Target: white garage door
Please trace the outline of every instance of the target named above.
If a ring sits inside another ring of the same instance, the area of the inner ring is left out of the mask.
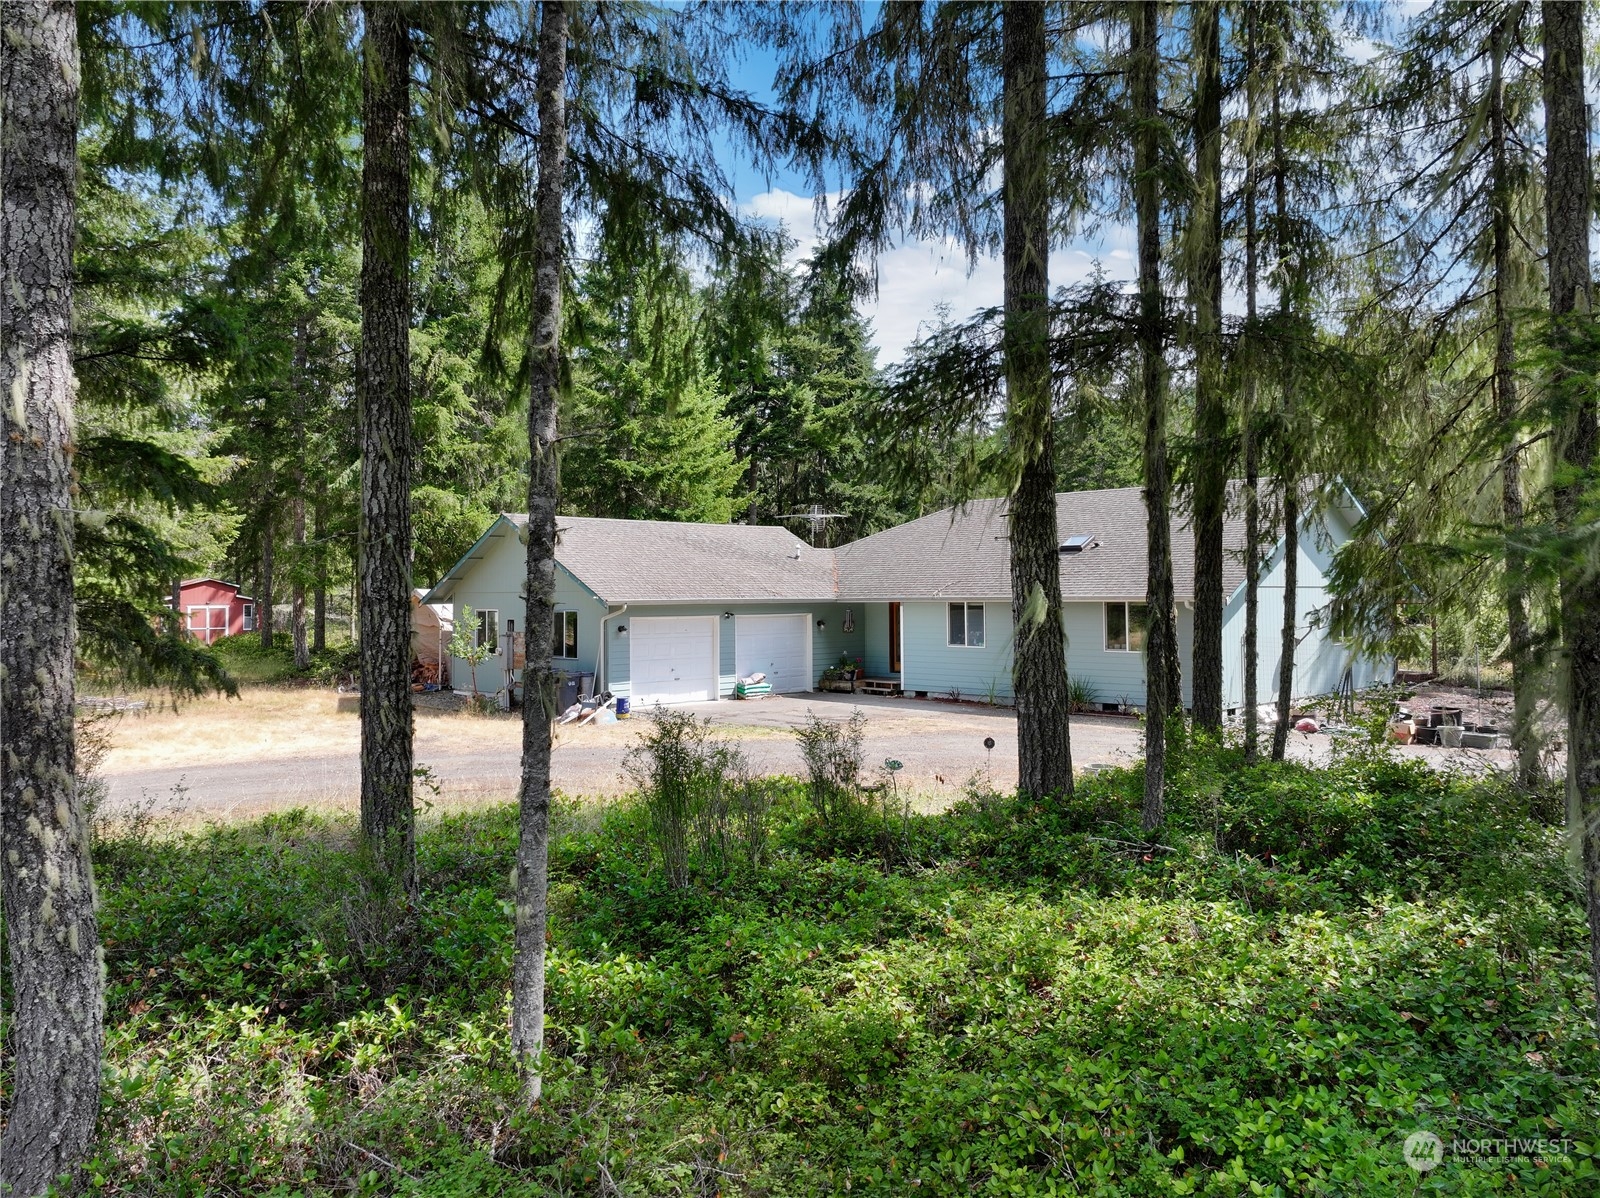
[[[760,671],[766,675],[774,693],[805,691],[812,689],[809,616],[805,614],[739,615],[735,618],[735,662],[737,675],[743,678]]]
[[[715,617],[650,617],[633,619],[630,633],[631,697],[634,705],[704,701],[716,698],[718,692],[715,653]]]

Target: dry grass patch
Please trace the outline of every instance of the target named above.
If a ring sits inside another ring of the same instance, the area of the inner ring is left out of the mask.
[[[354,754],[359,753],[360,736],[358,715],[352,710],[340,710],[340,694],[327,688],[243,688],[238,699],[215,697],[186,702],[174,708],[160,696],[151,696],[148,709],[122,715],[111,734],[111,746],[101,766],[106,773],[124,773],[170,766],[209,765]],[[460,743],[467,731],[477,744],[516,744],[520,738],[520,722],[507,716],[483,717],[433,709],[418,709],[416,726],[419,755],[428,748]]]

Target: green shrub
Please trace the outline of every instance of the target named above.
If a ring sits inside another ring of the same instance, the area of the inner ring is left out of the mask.
[[[844,824],[857,815],[861,800],[865,715],[857,708],[846,721],[824,720],[808,709],[803,724],[794,730],[807,772],[811,804],[818,821],[825,827]]]
[[[345,913],[360,870],[351,821],[291,813],[244,826],[107,841],[101,889],[108,981],[107,1084],[92,1182],[114,1194],[817,1194],[1385,1194],[1513,1192],[1576,1198],[1600,1191],[1600,1049],[1592,1026],[1584,912],[1557,840],[1494,785],[1415,769],[1372,751],[1342,755],[1330,768],[1244,763],[1232,750],[1187,746],[1173,763],[1165,854],[1138,848],[1139,767],[1082,777],[1071,802],[1022,802],[979,789],[947,813],[904,817],[907,850],[885,863],[872,837],[824,851],[810,782],[767,781],[762,868],[703,869],[692,819],[685,886],[665,875],[647,803],[556,808],[552,822],[548,1051],[543,1102],[523,1107],[505,1028],[511,950],[508,875],[518,830],[514,806],[421,822],[418,844],[422,899],[403,969]],[[1451,1136],[1565,1139],[1566,1151],[1477,1165],[1453,1159],[1424,1177],[1404,1165],[1399,1145],[1417,1127]]]
[[[647,816],[650,835],[671,885],[679,890],[688,886],[692,862],[714,875],[723,875],[737,863],[758,867],[766,856],[767,816],[773,791],[765,779],[753,779],[738,748],[713,736],[710,721],[686,712],[656,707],[627,758],[627,770],[637,786]]]
[[[329,684],[357,674],[359,670],[359,649],[353,644],[331,645],[312,655],[310,667],[305,672],[295,669],[291,637],[285,632],[275,632],[270,648],[264,644],[259,632],[254,631],[218,638],[210,647],[231,677],[241,682],[266,685],[303,679]]]
[[[1092,684],[1078,677],[1069,678],[1069,708],[1074,713],[1098,712],[1100,703],[1098,693]]]

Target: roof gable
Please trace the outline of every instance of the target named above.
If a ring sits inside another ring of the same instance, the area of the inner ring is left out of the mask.
[[[832,601],[837,589],[832,551],[812,548],[784,528],[769,526],[642,521],[558,515],[556,560],[593,593],[611,603],[778,600],[797,599]],[[521,528],[527,517],[512,516]]]
[[[793,600],[833,601],[837,586],[833,551],[812,548],[782,527],[647,521],[573,516],[557,516],[557,564],[592,593],[607,603],[780,601]],[[503,514],[425,598],[427,602],[449,601],[458,585],[482,557],[486,540],[511,530],[521,539],[528,519],[525,514]]]

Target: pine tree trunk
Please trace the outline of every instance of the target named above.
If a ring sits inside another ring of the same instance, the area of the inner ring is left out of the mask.
[[[291,600],[291,626],[294,667],[299,670],[308,669],[311,661],[308,640],[306,590],[303,578],[299,572],[305,549],[306,527],[305,501],[297,488],[303,484],[303,480],[296,479],[297,492],[291,504],[292,536],[295,553],[295,572],[292,579]]]
[[[319,481],[317,498],[313,506],[314,576],[312,634],[311,649],[313,653],[322,653],[326,648],[327,602],[327,558],[324,489]]]
[[[409,687],[411,557],[410,497],[412,448],[409,355],[410,281],[409,274],[410,190],[409,85],[411,46],[405,6],[366,2],[364,46],[363,252],[360,285],[361,322],[359,434],[362,466],[359,560],[361,767],[361,823],[364,840],[384,866],[400,899],[417,897],[412,790],[413,712]]]
[[[1493,381],[1497,417],[1506,442],[1501,467],[1502,507],[1505,541],[1503,596],[1507,614],[1513,689],[1512,744],[1518,755],[1517,777],[1520,784],[1531,788],[1538,778],[1539,745],[1533,718],[1535,700],[1531,633],[1527,609],[1526,564],[1521,542],[1524,520],[1519,451],[1519,407],[1514,373],[1515,346],[1510,287],[1512,276],[1512,185],[1507,160],[1507,131],[1504,95],[1505,23],[1499,23],[1491,33],[1490,114],[1495,343]]]
[[[544,1031],[551,734],[556,682],[548,649],[553,637],[555,538],[559,480],[556,450],[559,374],[566,128],[565,90],[568,19],[563,0],[545,0],[540,7],[537,72],[539,131],[537,153],[536,258],[530,343],[529,478],[527,534],[522,776],[519,800],[519,836],[513,887],[515,915],[511,1026],[513,1052],[523,1073],[525,1098],[531,1103],[541,1096]]]
[[[291,565],[292,603],[291,626],[294,665],[299,671],[308,669],[311,661],[307,635],[305,570],[306,530],[305,475],[301,457],[297,456],[293,477],[293,495],[291,501],[291,533],[293,552]],[[304,446],[304,414],[309,384],[308,373],[308,333],[306,317],[302,314],[296,321],[294,358],[295,416],[296,444]]]
[[[1161,275],[1158,78],[1160,6],[1136,1],[1130,4],[1130,86],[1134,120],[1134,191],[1137,231],[1140,305],[1141,380],[1145,419],[1143,456],[1148,560],[1145,662],[1146,684],[1146,767],[1141,826],[1151,838],[1163,821],[1167,721],[1179,699],[1171,690],[1176,631],[1173,621],[1173,590],[1170,517],[1170,479],[1167,455],[1167,369],[1164,354],[1164,309]]]
[[[94,1130],[100,1091],[103,990],[88,824],[76,787],[73,568],[74,545],[72,295],[79,70],[75,14],[72,4],[11,0],[0,8],[0,253],[6,279],[0,294],[0,553],[0,780],[0,875],[10,972],[8,1120],[0,1146],[0,1192],[30,1198],[79,1168]]]
[[[1068,677],[1061,595],[1054,463],[1047,265],[1049,230],[1048,156],[1045,149],[1046,57],[1045,13],[1042,5],[1012,4],[1003,9],[1005,360],[1010,451],[1019,473],[1008,507],[1013,629],[1013,687],[1017,714],[1019,791],[1036,798],[1070,796],[1073,788]]]
[[[1589,247],[1592,193],[1584,80],[1584,6],[1548,0],[1541,6],[1545,30],[1544,107],[1547,148],[1546,191],[1551,318],[1559,348],[1570,330],[1582,337],[1587,331],[1572,328],[1593,318]],[[1580,556],[1572,553],[1572,565],[1561,578],[1561,617],[1566,656],[1566,695],[1568,711],[1568,825],[1578,842],[1585,880],[1597,1022],[1600,1027],[1600,575],[1588,570]],[[1592,484],[1597,444],[1597,412],[1592,390],[1581,383],[1568,387],[1559,373],[1554,383],[1567,402],[1558,433],[1559,461],[1570,479],[1556,491],[1556,518],[1562,531],[1572,531],[1580,521],[1585,497]]]
[[[259,579],[256,609],[259,635],[263,646],[270,650],[273,644],[274,622],[274,530],[273,511],[274,497],[269,494],[264,505],[259,564]]]
[[[1195,587],[1192,702],[1195,726],[1219,734],[1222,722],[1223,526],[1227,476],[1227,415],[1223,397],[1222,312],[1222,170],[1220,4],[1196,6],[1194,36],[1197,58],[1198,89],[1195,110],[1196,196],[1191,220],[1190,291],[1195,317],[1196,377],[1195,415],[1197,455],[1193,494],[1193,514]]]
[[[1291,717],[1297,641],[1297,583],[1300,512],[1300,484],[1298,476],[1295,419],[1295,388],[1292,380],[1283,387],[1279,452],[1282,468],[1279,473],[1283,509],[1284,579],[1277,706],[1271,753],[1273,761],[1284,760]],[[1284,148],[1279,84],[1275,80],[1271,103],[1274,170],[1276,249],[1281,260],[1288,261],[1288,221],[1287,168]],[[1287,279],[1279,279],[1279,309],[1286,314],[1291,308],[1291,286]]]
[[[1243,662],[1243,729],[1245,761],[1255,762],[1259,749],[1259,607],[1260,556],[1259,451],[1254,425],[1258,391],[1257,369],[1251,350],[1247,348],[1243,356],[1241,431],[1245,474],[1244,525],[1246,571],[1245,619]],[[1257,12],[1253,5],[1245,10],[1247,33],[1247,164],[1244,194],[1246,323],[1253,337],[1258,313],[1258,253],[1256,148],[1258,59],[1257,54]]]
[[[1297,642],[1297,580],[1300,512],[1298,481],[1291,475],[1282,480],[1283,537],[1284,553],[1283,576],[1283,616],[1281,630],[1276,717],[1273,734],[1271,756],[1274,761],[1284,761],[1291,718]]]

